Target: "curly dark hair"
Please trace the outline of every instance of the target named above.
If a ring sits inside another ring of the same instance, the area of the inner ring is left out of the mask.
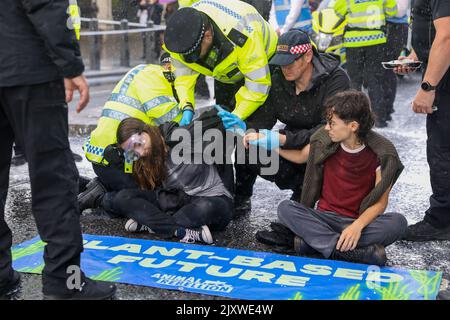
[[[355,120],[360,126],[356,132],[356,134],[360,141],[364,142],[369,132],[373,127],[375,117],[371,109],[370,101],[367,95],[359,91],[353,90],[350,90],[341,92],[329,98],[325,102],[325,117],[327,121],[330,121],[333,115],[335,115],[345,122],[348,123]]]

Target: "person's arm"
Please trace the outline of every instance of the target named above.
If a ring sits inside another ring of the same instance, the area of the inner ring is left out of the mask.
[[[232,113],[244,121],[257,110],[267,99],[271,86],[271,78],[267,55],[265,48],[264,40],[261,28],[267,28],[267,31],[274,33],[270,26],[261,17],[261,21],[252,22],[252,27],[255,28],[251,37],[249,37],[243,47],[238,50],[238,57],[237,61],[239,70],[245,77],[245,83],[238,91],[235,96],[236,100],[236,107]]]
[[[442,57],[450,57],[450,16],[446,16],[434,20],[434,24],[436,31],[436,36],[433,42],[430,52],[427,69],[423,81],[428,81],[432,86],[437,86],[440,82],[450,66],[450,59]],[[431,114],[433,111],[433,105],[436,95],[436,91],[426,91],[419,89],[413,101],[413,108],[414,112],[418,113]]]
[[[337,15],[341,18],[346,18],[344,17],[348,14],[347,7],[347,0],[337,0],[335,3],[333,8],[336,14]]]
[[[385,15],[388,17],[395,17],[398,13],[397,0],[386,0],[385,2],[384,9]]]
[[[298,164],[303,164],[307,162],[309,154],[310,148],[310,143],[303,148],[304,149],[298,150],[291,150],[277,149],[278,152],[280,156],[289,161]]]
[[[59,68],[64,78],[73,78],[81,75],[84,71],[84,65],[82,61],[79,44],[76,38],[75,30],[71,30],[67,27],[70,16],[67,12],[69,5],[69,1],[65,0],[54,1],[46,0],[20,0],[26,12],[27,16],[33,25],[36,31],[43,40],[48,48],[49,54],[53,61]]]
[[[409,7],[409,0],[397,0],[397,7],[398,11],[397,12],[396,17],[401,18],[402,18],[407,14]]]
[[[290,30],[294,25],[301,13],[302,8],[305,0],[292,0],[291,3],[291,7],[288,15],[286,18],[285,23],[281,29],[281,34],[283,34]]]
[[[280,35],[280,29],[276,16],[276,12],[274,2],[272,2],[272,3],[269,20],[270,25],[274,28],[278,35]]]
[[[200,74],[186,66],[176,59],[172,58],[172,63],[175,69],[174,73],[176,78],[175,79],[174,86],[178,95],[180,104],[180,110],[183,111],[186,106],[190,106],[195,109],[195,86],[199,75]]]
[[[389,194],[392,187],[391,185],[375,204],[365,210],[351,225],[344,229],[337,243],[336,249],[343,252],[355,249],[358,243],[362,233],[363,229],[371,223],[380,215],[384,213],[386,209],[388,204]],[[381,180],[381,170],[377,170],[376,175],[376,186]]]
[[[66,102],[69,103],[73,98],[73,92],[77,90],[80,94],[80,99],[76,109],[78,113],[85,108],[89,101],[89,86],[83,74],[84,70],[84,65],[81,56],[79,45],[75,31],[67,27],[70,16],[68,13],[69,1],[59,0],[60,1],[24,0],[20,0],[26,13],[28,18],[41,38],[45,42],[48,53],[53,62],[59,68],[64,80],[66,95]]]

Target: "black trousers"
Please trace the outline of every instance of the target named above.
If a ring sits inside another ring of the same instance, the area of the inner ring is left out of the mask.
[[[399,56],[404,47],[406,47],[407,43],[408,33],[408,24],[387,23],[387,42],[385,50],[386,56],[385,61],[397,60]],[[391,70],[384,70],[384,77],[382,82],[383,86],[383,92],[388,113],[390,114],[394,112],[394,104],[397,91],[397,75]]]
[[[138,185],[134,179],[132,174],[128,174],[124,172],[123,166],[119,167],[111,166],[103,166],[93,163],[93,169],[99,180],[104,185],[108,192],[104,196],[102,203],[103,208],[110,213],[115,214],[122,215],[114,211],[113,207],[113,203],[114,199],[119,191],[126,189],[138,189]]]
[[[266,167],[260,163],[256,164],[235,165],[236,171],[236,194],[245,197],[251,197],[253,193],[253,187],[257,177],[259,176],[268,181],[273,182],[282,190],[292,190],[293,192],[292,199],[299,201],[300,199],[306,166],[305,164],[297,164],[289,161],[279,156],[279,169],[275,175],[261,175],[261,168]]]
[[[56,290],[66,288],[67,268],[72,265],[80,265],[80,254],[83,250],[82,239],[77,200],[78,186],[78,172],[69,146],[68,135],[68,110],[65,101],[65,92],[63,80],[35,85],[0,88],[0,277],[0,283],[12,276],[11,255],[10,249],[12,242],[12,236],[11,231],[5,221],[5,203],[8,189],[10,164],[13,142],[17,141],[23,148],[29,164],[29,170],[32,198],[32,210],[41,239],[47,243],[44,253],[43,286],[44,290]]]
[[[438,97],[436,103],[438,110],[427,116],[427,159],[430,169],[430,180],[433,193],[430,198],[430,206],[426,213],[425,220],[437,228],[444,228],[450,226],[450,131],[450,81],[447,79],[447,85],[441,90],[437,92]],[[449,78],[450,72],[447,72]]]
[[[161,194],[154,191],[144,191],[136,189],[127,189],[119,192],[114,199],[113,204],[115,212],[119,212],[124,216],[132,219],[143,225],[147,226],[153,231],[160,236],[169,238],[173,236],[178,227],[195,228],[206,225],[213,230],[223,230],[231,220],[233,207],[231,199],[225,196],[217,197],[191,197],[187,195],[180,197],[177,196],[177,200],[166,203],[167,199],[175,200],[171,197],[167,198],[161,196]],[[165,207],[170,207],[173,209],[168,211]]]
[[[384,51],[386,46],[385,44],[355,48],[346,48],[347,60],[347,71],[350,78],[352,88],[361,91],[364,80],[367,80],[368,92],[373,110],[377,118],[377,120],[382,122],[387,120],[388,110],[383,91],[383,82],[382,80],[385,74],[385,70],[382,66],[382,63],[385,57]]]

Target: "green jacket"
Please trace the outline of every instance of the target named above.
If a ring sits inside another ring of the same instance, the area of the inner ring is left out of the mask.
[[[323,184],[323,170],[325,160],[331,156],[337,151],[340,144],[332,142],[326,130],[324,126],[310,138],[310,151],[305,174],[302,193],[300,201],[303,205],[313,208],[320,197]],[[389,187],[394,185],[404,168],[399,158],[398,154],[394,145],[388,140],[374,131],[370,131],[367,137],[365,144],[375,152],[381,164],[381,180],[367,196],[363,200],[358,211],[361,215],[367,209],[375,204],[388,189]]]

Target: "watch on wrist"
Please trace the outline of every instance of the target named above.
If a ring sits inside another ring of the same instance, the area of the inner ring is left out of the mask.
[[[436,90],[436,86],[432,86],[428,81],[423,81],[421,84],[421,86],[422,90],[427,91],[427,92]]]

